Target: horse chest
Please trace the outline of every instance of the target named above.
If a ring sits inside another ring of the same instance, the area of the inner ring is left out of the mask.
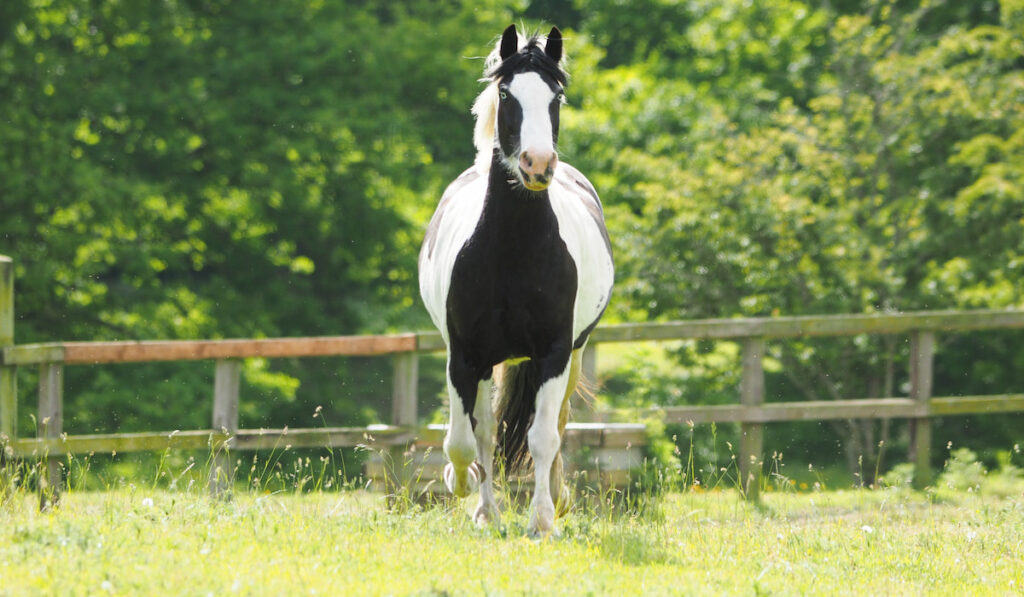
[[[503,209],[492,206],[484,211],[477,229],[458,254],[453,268],[447,303],[449,334],[453,341],[462,344],[468,354],[478,355],[482,366],[489,366],[508,358],[521,356],[538,357],[548,353],[557,345],[571,340],[573,312],[577,283],[576,267],[558,231],[557,221],[547,201],[534,201],[529,204]]]

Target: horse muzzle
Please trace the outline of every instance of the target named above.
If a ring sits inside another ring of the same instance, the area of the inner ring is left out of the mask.
[[[557,153],[551,151],[547,152],[537,151],[522,151],[519,158],[519,173],[524,187],[531,191],[542,191],[549,186],[553,178],[554,170],[558,161]]]

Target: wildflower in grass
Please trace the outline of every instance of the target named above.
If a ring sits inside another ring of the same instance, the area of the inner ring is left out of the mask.
[[[866,534],[871,534],[874,532],[874,528],[868,525],[864,525],[860,527],[861,532],[862,531]]]
[[[153,499],[149,497],[147,497],[142,499],[141,504],[144,508],[149,508],[153,507],[154,503]]]

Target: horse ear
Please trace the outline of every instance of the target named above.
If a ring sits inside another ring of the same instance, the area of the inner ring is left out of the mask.
[[[515,25],[511,24],[503,33],[500,46],[500,56],[503,61],[507,59],[518,51],[518,36]]]
[[[561,31],[556,27],[552,27],[547,39],[545,47],[545,53],[556,63],[558,63],[562,56],[563,46]]]

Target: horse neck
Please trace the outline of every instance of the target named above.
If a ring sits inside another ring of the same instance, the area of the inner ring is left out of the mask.
[[[547,190],[538,193],[530,192],[509,181],[514,175],[508,174],[499,152],[496,148],[490,165],[486,199],[483,216],[485,220],[491,220],[494,225],[522,225],[521,219],[533,220],[535,226],[547,222],[554,223],[554,215],[551,207]]]

